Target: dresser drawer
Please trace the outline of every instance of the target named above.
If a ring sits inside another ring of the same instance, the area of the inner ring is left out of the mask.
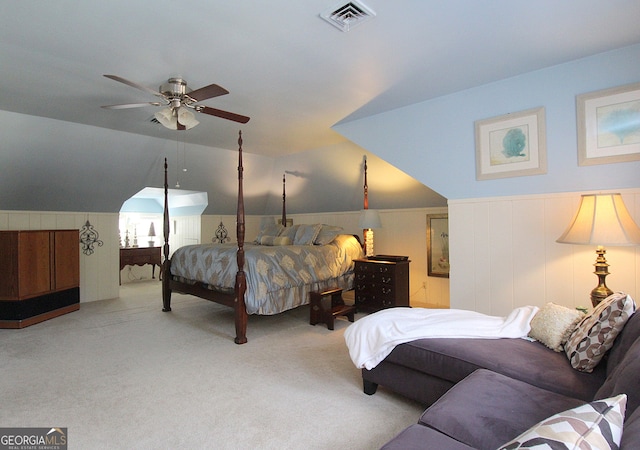
[[[408,289],[409,280],[408,275],[409,261],[394,262],[365,260],[355,260],[355,279],[354,283],[356,308],[361,311],[373,312],[386,308],[398,306],[409,306]]]

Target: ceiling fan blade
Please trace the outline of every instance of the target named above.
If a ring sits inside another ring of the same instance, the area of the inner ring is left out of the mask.
[[[223,95],[229,94],[229,91],[216,84],[212,84],[207,86],[200,88],[188,93],[187,95],[196,101],[200,101],[211,98]]]
[[[163,104],[159,102],[146,102],[144,103],[137,103],[125,104],[107,105],[101,106],[102,108],[109,109],[125,109],[142,107],[151,105],[154,106],[160,106]]]
[[[205,106],[199,106],[196,110],[202,113],[241,123],[247,123],[250,119],[249,117],[225,111],[218,109]]]
[[[129,86],[146,92],[151,94],[151,95],[163,97],[161,93],[145,86],[139,84],[123,78],[116,75],[111,75],[105,74],[104,77],[120,82]]]

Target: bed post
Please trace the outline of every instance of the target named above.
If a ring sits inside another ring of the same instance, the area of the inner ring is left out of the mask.
[[[367,163],[366,154],[364,157],[364,184],[363,188],[364,192],[364,202],[363,209],[368,209],[368,193],[367,172]]]
[[[168,167],[167,158],[165,158],[164,163],[164,206],[163,227],[164,245],[163,247],[164,259],[161,271],[162,277],[162,283],[163,311],[167,312],[171,311],[170,302],[171,304],[170,276],[169,245],[169,233],[170,235],[169,222],[168,195]]]
[[[246,284],[246,275],[244,271],[244,250],[245,228],[245,221],[243,191],[243,173],[242,150],[242,134],[240,130],[238,141],[239,148],[237,213],[237,240],[238,244],[237,257],[237,263],[238,269],[235,282],[235,323],[236,333],[235,344],[242,344],[247,343],[246,332],[248,317],[246,310],[245,300]]]
[[[286,188],[285,190],[286,182],[286,178],[285,180],[286,173],[283,173],[283,190],[282,199],[283,197],[282,211],[281,222],[284,227],[286,227]]]

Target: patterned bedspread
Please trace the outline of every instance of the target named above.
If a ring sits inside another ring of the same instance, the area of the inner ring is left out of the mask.
[[[245,298],[247,313],[268,315],[275,314],[308,303],[308,291],[338,286],[344,289],[351,289],[354,277],[354,264],[352,260],[364,257],[361,246],[352,235],[338,235],[332,243],[325,245],[299,245],[267,246],[245,243],[245,271],[247,278],[247,291]],[[176,250],[171,259],[171,274],[181,279],[204,283],[222,291],[233,290],[237,269],[237,244],[202,244],[185,246]]]

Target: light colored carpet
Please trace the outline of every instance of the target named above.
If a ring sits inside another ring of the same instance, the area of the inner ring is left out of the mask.
[[[276,316],[249,316],[248,344],[239,346],[233,343],[234,330],[232,309],[190,296],[174,295],[171,313],[162,313],[160,282],[150,280],[122,285],[120,298],[81,304],[80,310],[21,330],[0,330],[0,390],[1,394],[0,427],[68,427],[69,449],[197,449],[202,448],[231,449],[377,449],[407,426],[417,421],[424,407],[383,389],[371,397],[363,394],[360,373],[351,362],[342,335],[349,323],[344,319],[336,319],[335,330],[330,332],[324,325],[309,326],[308,305]]]

